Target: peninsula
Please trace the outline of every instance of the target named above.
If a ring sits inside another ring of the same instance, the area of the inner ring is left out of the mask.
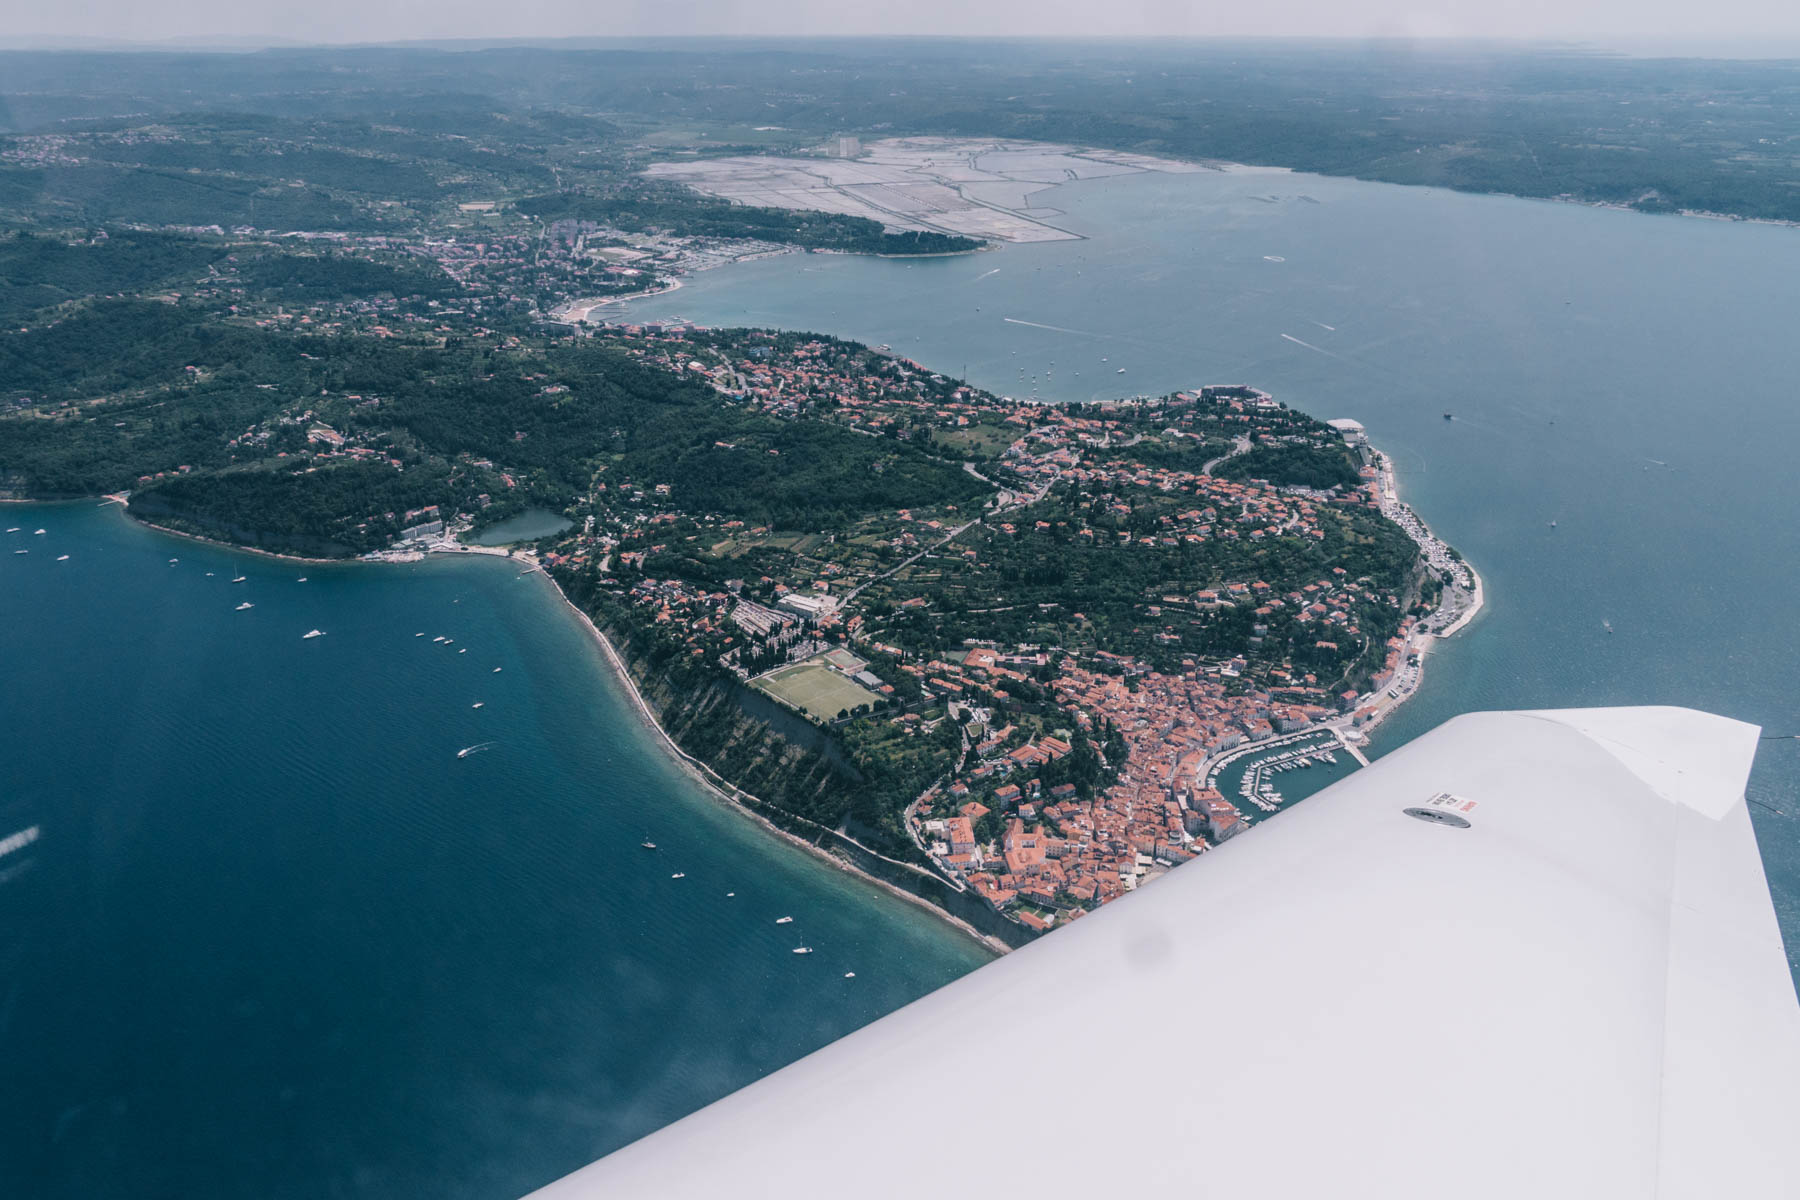
[[[364,156],[332,155],[335,127],[102,129],[30,144],[45,162],[204,158],[273,174],[242,214],[328,222],[331,232],[182,223],[175,193],[146,193],[129,225],[52,227],[53,207],[30,210],[37,229],[1,236],[0,500],[126,495],[131,516],[167,529],[281,556],[407,560],[437,550],[505,552],[474,543],[528,513],[556,530],[520,548],[592,622],[663,734],[711,786],[771,824],[1005,942],[1061,925],[1217,845],[1284,804],[1264,774],[1342,751],[1416,688],[1428,639],[1458,629],[1480,602],[1479,580],[1399,499],[1388,464],[1352,422],[1322,423],[1243,383],[1059,407],[997,395],[889,350],[805,333],[596,321],[605,300],[673,287],[688,273],[773,252],[941,253],[1058,235],[1028,194],[1058,178],[1187,167],[1133,155],[995,140],[909,138],[787,160],[719,156],[682,162],[618,135],[606,155],[546,118],[529,153],[504,151],[514,127],[451,136],[427,130]],[[819,185],[736,197],[732,180],[796,169]],[[302,161],[336,182],[310,193],[279,173]]]
[[[407,336],[404,314],[385,318],[382,334],[325,338],[153,306],[112,305],[40,331],[48,338],[102,316],[116,328],[155,322],[166,367],[155,386],[95,398],[69,393],[8,414],[0,472],[21,496],[130,491],[129,512],[166,527],[263,550],[316,557],[409,557],[531,506],[561,512],[570,527],[535,543],[535,560],[600,630],[667,737],[729,795],[775,825],[936,904],[988,935],[1012,940],[1071,920],[1233,835],[1259,816],[1207,786],[1217,756],[1304,730],[1355,731],[1411,692],[1424,636],[1470,606],[1475,580],[1399,506],[1381,457],[1351,436],[1241,384],[1059,408],[996,396],[888,352],[830,338],[772,331],[625,326],[529,337],[458,325],[453,336]],[[224,370],[254,345],[267,379]]]

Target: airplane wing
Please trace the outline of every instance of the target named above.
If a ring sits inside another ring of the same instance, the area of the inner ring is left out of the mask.
[[[544,1200],[643,1197],[1199,1196],[1229,1199],[1800,1197],[1800,1014],[1743,795],[1758,729],[1689,709],[1628,708],[1471,714],[1452,721],[1195,862],[534,1194]]]

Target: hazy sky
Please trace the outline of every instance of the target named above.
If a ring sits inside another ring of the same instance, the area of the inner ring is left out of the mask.
[[[1155,35],[1224,36],[1228,35],[1474,37],[1586,40],[1611,45],[1646,44],[1678,49],[1669,39],[1700,37],[1716,43],[1773,36],[1785,45],[1800,45],[1800,0],[1229,0],[703,0],[282,0],[0,0],[0,36],[10,42],[43,36],[149,40],[207,38],[343,42],[470,37],[573,37],[703,34]]]

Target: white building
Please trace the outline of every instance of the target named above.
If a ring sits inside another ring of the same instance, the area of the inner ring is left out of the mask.
[[[781,597],[778,606],[800,614],[811,621],[827,615],[836,610],[839,604],[837,598],[826,595],[809,595],[798,593],[790,593]]]

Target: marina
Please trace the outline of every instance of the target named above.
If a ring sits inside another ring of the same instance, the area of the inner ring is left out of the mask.
[[[1358,761],[1331,730],[1311,730],[1239,748],[1216,759],[1207,767],[1201,786],[1216,789],[1252,825],[1313,794],[1357,769]]]

